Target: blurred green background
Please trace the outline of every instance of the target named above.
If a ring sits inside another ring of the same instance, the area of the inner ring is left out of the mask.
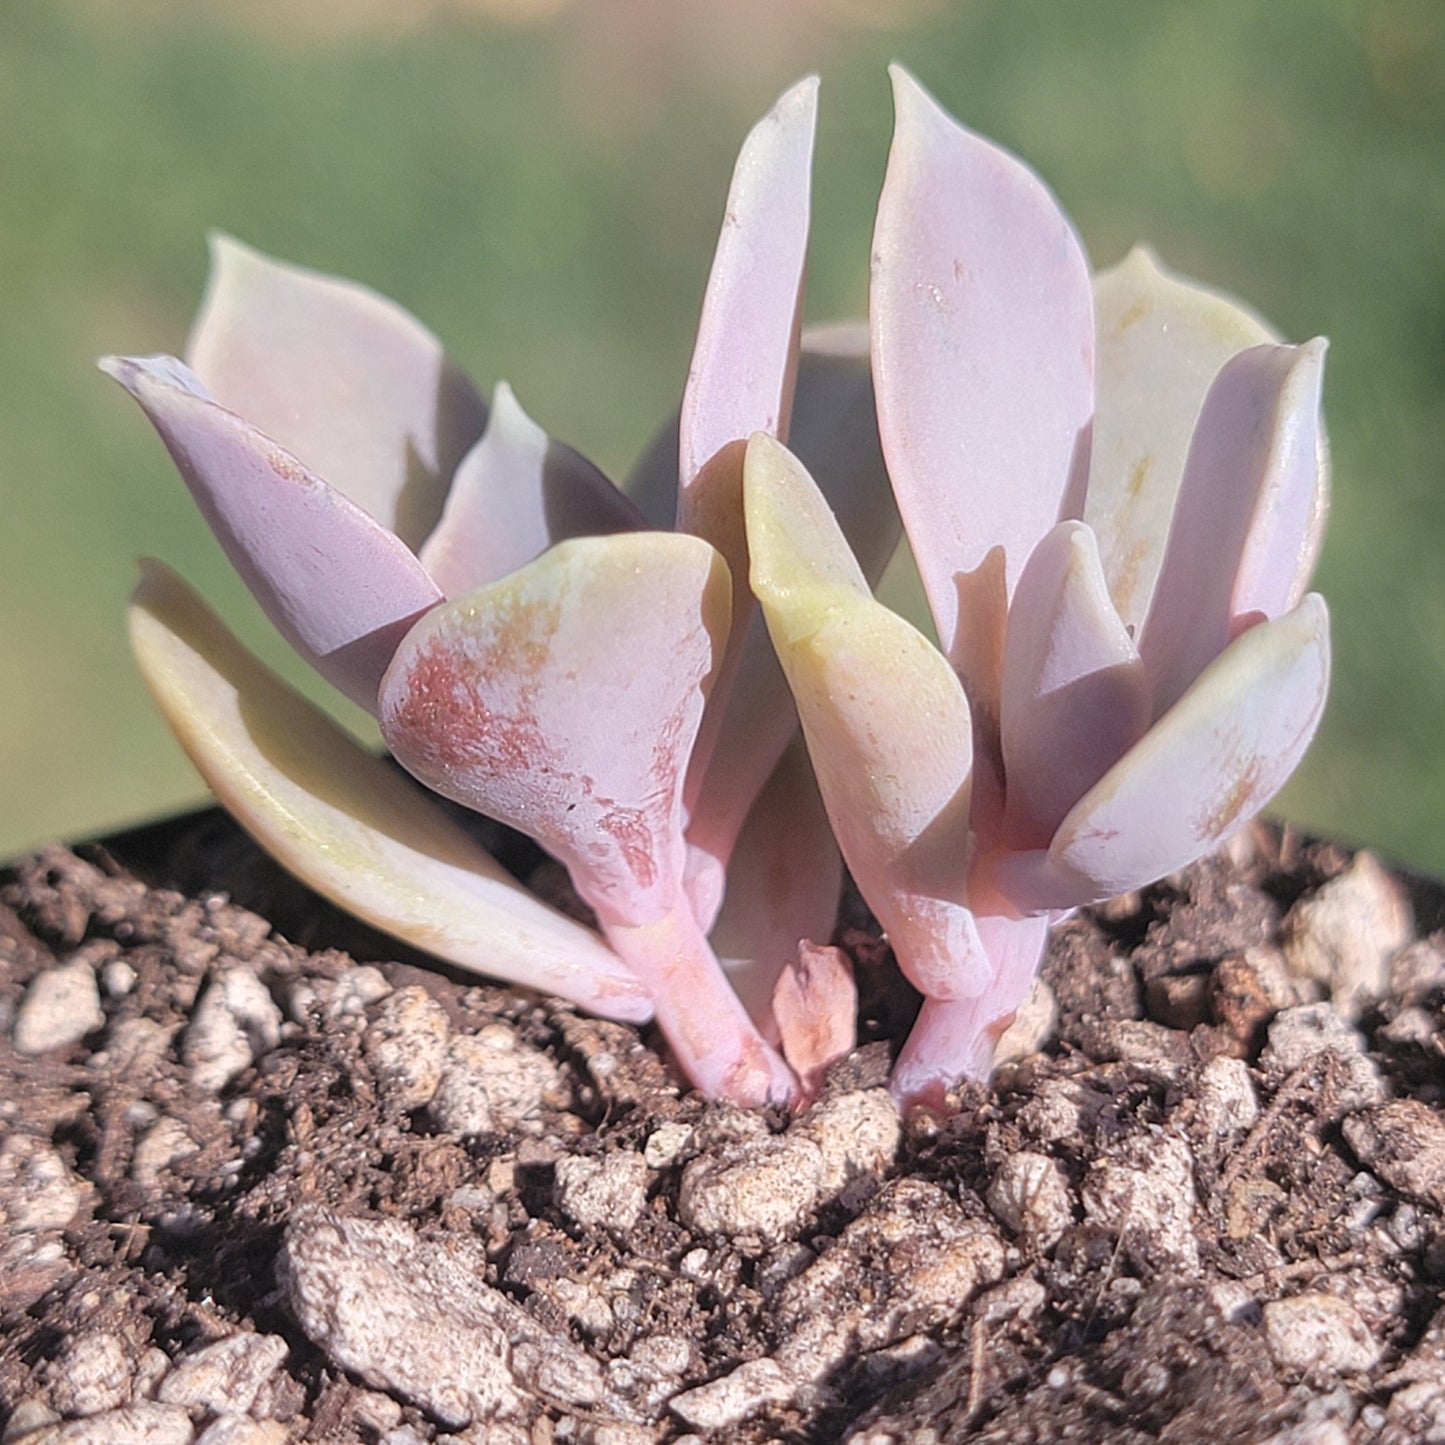
[[[282,258],[363,280],[413,309],[485,387],[506,376],[534,417],[619,476],[679,394],[733,156],[746,129],[791,79],[816,68],[824,80],[808,310],[818,320],[862,312],[872,215],[890,131],[885,62],[900,58],[962,119],[1018,150],[1052,183],[1101,267],[1146,239],[1169,265],[1244,297],[1290,337],[1331,336],[1327,405],[1335,462],[1335,506],[1319,581],[1333,608],[1337,676],[1324,729],[1278,812],[1445,873],[1445,7],[1441,0],[962,0],[509,0],[229,0],[2,0],[0,25],[0,854],[167,813],[203,793],[133,676],[121,619],[137,553],[160,555],[196,581],[270,661],[299,676],[212,544],[148,424],[91,360],[105,351],[180,351],[205,275],[204,231],[216,226]]]

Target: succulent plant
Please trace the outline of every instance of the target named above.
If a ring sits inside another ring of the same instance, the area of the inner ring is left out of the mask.
[[[168,356],[101,363],[144,407],[225,551],[278,630],[322,676],[376,717],[391,754],[430,790],[527,833],[564,864],[599,928],[583,927],[526,891],[428,797],[252,659],[179,577],[151,563],[131,605],[131,638],[145,678],[178,737],[223,803],[284,865],[341,906],[448,961],[555,993],[614,1019],[656,1018],[688,1076],[708,1093],[746,1104],[794,1101],[799,1082],[778,1052],[773,985],[833,931],[841,866],[802,750],[787,688],[748,590],[741,487],[746,439],[756,431],[790,439],[819,471],[875,577],[895,547],[899,528],[882,469],[863,330],[799,334],[817,82],[803,81],[749,135],[737,164],[679,418],[644,458],[627,496],[577,453],[550,440],[500,385],[488,409],[430,332],[392,303],[358,286],[272,261],[226,238],[214,243],[212,280],[183,363]]]
[[[876,224],[870,306],[873,372],[885,459],[937,631],[937,645],[875,599],[830,509],[801,462],[772,436],[749,444],[745,485],[751,580],[798,705],[816,774],[846,862],[925,1003],[892,1076],[900,1100],[935,1100],[961,1076],[987,1077],[996,1036],[1028,994],[1051,926],[1076,908],[1149,884],[1213,850],[1268,803],[1298,763],[1321,717],[1330,669],[1326,605],[1307,589],[1326,511],[1327,455],[1319,413],[1323,342],[1287,347],[1237,304],[1166,274],[1142,251],[1093,280],[1071,225],[1040,180],[1019,161],[956,123],[906,72],[894,69],[896,130]]]
[[[529,419],[503,384],[487,407],[421,324],[372,292],[217,241],[213,279],[187,355],[103,363],[144,406],[224,548],[281,633],[321,675],[375,716],[391,754],[430,791],[526,833],[563,864],[598,928],[578,924],[531,894],[423,793],[263,669],[176,576],[151,563],[132,605],[132,638],[145,677],[175,731],[227,808],[293,872],[356,914],[454,963],[553,992],[609,1017],[657,1021],[690,1079],[711,1095],[746,1104],[800,1102],[852,1035],[853,979],[831,948],[842,853],[924,1004],[892,1077],[900,1101],[935,1100],[959,1077],[988,1075],[995,1038],[1029,991],[1052,925],[1079,907],[1152,882],[1212,850],[1263,808],[1299,762],[1323,711],[1330,658],[1325,604],[1306,591],[1326,515],[1327,457],[1319,410],[1323,342],[1288,347],[1238,304],[1163,272],[1145,251],[1093,279],[1070,223],[1032,171],[951,119],[904,71],[894,69],[897,126],[875,230],[870,327],[799,333],[816,82],[793,88],[748,136],[735,171],[682,406],[622,490]],[[936,644],[872,595],[898,539],[901,513],[936,628]]]

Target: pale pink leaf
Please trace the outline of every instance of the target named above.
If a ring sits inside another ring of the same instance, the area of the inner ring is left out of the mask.
[[[1092,531],[1080,522],[1062,522],[1041,541],[1021,575],[1009,613],[1002,675],[1001,734],[1006,781],[1005,836],[1012,847],[1045,847],[1068,811],[1142,734],[1149,721],[1150,696],[1147,676],[1129,635],[1112,607]]]
[[[1265,807],[1300,762],[1322,714],[1328,683],[1330,652],[1326,606],[1318,594],[1309,594],[1291,613],[1248,629],[1214,660],[1181,698],[1069,813],[1050,846],[1049,859],[1060,885],[1049,906],[1070,907],[1110,898],[1152,882],[1210,852]]]
[[[965,902],[971,751],[969,707],[956,675],[941,654],[912,626],[874,600],[825,501],[799,464],[781,445],[759,433],[749,446],[745,491],[753,586],[796,702],[820,789],[842,851],[859,888],[887,932],[904,971],[924,993],[954,996],[980,986],[987,970]]]
[[[164,358],[108,358],[100,364],[137,399],[160,434],[205,517],[232,562],[273,623],[299,653],[327,679],[368,711],[375,711],[377,686],[396,646],[411,624],[439,600],[441,595],[413,554],[391,533],[254,426],[217,404],[180,362]]]
[[[1152,680],[1156,715],[1169,707],[1231,639],[1248,613],[1278,616],[1298,599],[1314,562],[1324,511],[1326,452],[1319,408],[1324,343],[1314,342],[1302,347],[1263,345],[1240,353],[1223,367],[1209,391],[1194,433],[1153,601],[1140,638],[1140,651]]]
[[[420,551],[421,561],[445,596],[456,597],[512,573],[559,541],[575,536],[602,535],[645,527],[641,513],[594,465],[570,448],[553,441],[521,408],[510,388],[502,382],[494,392],[486,433],[459,464],[441,519]]]
[[[210,282],[188,344],[187,361],[214,397],[280,443],[415,550],[436,523],[455,467],[484,431],[486,406],[462,373],[449,361],[436,337],[401,307],[363,286],[274,260],[228,237],[214,235]]]
[[[727,443],[743,442],[758,429],[785,437],[796,363],[803,275],[809,220],[809,190],[818,83],[814,76],[789,89],[747,137],[736,164],[702,314],[681,412],[679,526],[690,531],[699,502],[692,490],[700,472]]]
[[[1087,498],[1083,516],[1095,531],[1113,602],[1123,621],[1138,634],[1152,597],[1193,430],[1207,391],[1222,366],[1241,350],[1277,339],[1255,315],[1228,298],[1164,271],[1148,251],[1138,247],[1120,264],[1094,278],[1098,334],[1097,397]]]
[[[558,995],[604,1016],[641,1022],[653,1012],[644,988],[595,933],[548,907],[528,892],[392,766],[366,751],[250,655],[178,576],[150,563],[130,607],[130,635],[143,676],[177,737],[222,803],[259,844],[306,884],[339,906],[396,937],[465,969]]]
[[[975,996],[956,999],[926,998],[895,1064],[890,1080],[890,1092],[901,1107],[920,1104],[942,1108],[947,1092],[964,1079],[986,1081],[990,1075],[996,1044],[1028,995],[1043,959],[1051,920],[1047,914],[1012,916],[985,913],[977,917],[977,926],[993,971],[988,987]]]
[[[796,958],[799,939],[826,941],[832,934],[837,915],[842,878],[841,860],[801,737],[795,734],[748,814],[726,875],[726,897],[710,936],[731,984],[755,1021],[767,1031],[773,992],[780,969]]]
[[[399,761],[435,791],[525,831],[566,864],[581,895],[606,923],[649,924],[673,906],[682,879],[681,785],[704,700],[726,637],[731,598],[727,571],[714,549],[694,537],[643,532],[566,541],[507,578],[435,608],[408,633],[382,683],[379,715],[384,738]]]
[[[884,453],[944,649],[952,657],[961,624],[956,574],[977,571],[992,548],[1002,546],[1009,592],[1038,539],[1060,518],[1065,499],[1080,489],[1086,471],[1093,400],[1093,304],[1086,259],[1068,220],[1038,177],[1005,151],[958,125],[902,68],[894,66],[896,129],[875,230],[871,310],[874,369]]]

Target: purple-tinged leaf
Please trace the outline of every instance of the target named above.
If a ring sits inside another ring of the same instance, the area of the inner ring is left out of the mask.
[[[826,942],[836,922],[842,878],[841,859],[801,737],[795,734],[749,813],[727,872],[726,898],[709,937],[735,991],[758,1026],[768,1032],[773,991],[781,968],[796,960],[799,939]]]
[[[729,578],[717,552],[697,538],[651,532],[566,541],[508,578],[435,608],[408,633],[382,683],[379,716],[384,737],[396,758],[433,790],[530,834],[567,866],[580,893],[606,924],[648,925],[672,907],[682,879],[681,787],[708,687],[725,642],[730,605]]]
[[[788,1105],[797,1100],[798,1084],[787,1064],[756,1028],[729,986],[712,950],[679,891],[673,908],[645,924],[603,923],[609,942],[654,995],[657,1021],[688,1078],[711,1098],[725,1099],[739,1106]]]
[[[915,628],[874,600],[826,502],[796,460],[780,445],[760,433],[749,445],[745,493],[753,585],[796,702],[820,789],[842,851],[858,886],[887,932],[905,973],[927,995],[960,996],[983,986],[988,971],[964,897],[971,760],[969,709],[962,688],[946,660]]]
[[[1147,250],[1137,247],[1123,262],[1094,278],[1098,337],[1096,377],[1097,404],[1084,520],[1094,527],[1113,602],[1122,620],[1137,635],[1152,597],[1191,438],[1206,394],[1220,368],[1239,351],[1277,339],[1257,317],[1230,299],[1167,273]]]
[[[1044,956],[1051,919],[1048,913],[1017,917],[985,913],[978,916],[977,927],[994,970],[988,988],[976,996],[957,999],[926,998],[896,1062],[890,1080],[890,1092],[901,1108],[917,1104],[942,1107],[946,1092],[964,1078],[986,1081],[991,1073],[995,1046],[1029,993]]]
[[[1317,594],[1309,594],[1291,613],[1248,629],[1211,664],[1179,700],[1070,812],[1053,840],[1048,857],[1060,889],[1044,906],[1071,907],[1110,898],[1147,884],[1209,853],[1265,806],[1298,765],[1320,720],[1327,691],[1330,654],[1326,605]]]
[[[1012,847],[1045,848],[1065,815],[1142,734],[1150,721],[1150,684],[1134,645],[1112,606],[1092,531],[1080,522],[1062,522],[1039,543],[1020,578],[1009,614],[1002,680],[1001,733],[1006,782],[1004,835]]]
[[[747,552],[741,500],[743,456],[748,436],[760,430],[781,438],[787,434],[797,368],[803,280],[809,220],[809,187],[818,84],[812,77],[789,90],[747,136],[735,167],[680,413],[677,528],[713,543],[737,580],[747,575]],[[746,586],[735,587],[729,644],[697,741],[684,801],[691,820],[699,810],[701,792],[720,740],[729,751],[695,833],[691,889],[706,927],[708,909],[720,897],[722,869],[747,809],[766,779],[791,731],[785,692],[760,626],[748,627],[755,607]]]
[[[803,277],[809,221],[809,191],[818,84],[814,76],[791,88],[749,133],[737,161],[704,304],[680,418],[680,462],[679,527],[715,541],[717,524],[706,484],[699,490],[700,475],[729,444],[743,445],[755,430],[786,437],[797,358]],[[732,498],[722,498],[730,517],[721,535],[742,540],[734,480]],[[731,566],[736,560],[722,547]]]
[[[440,958],[470,970],[558,995],[606,1017],[639,1022],[651,1017],[652,1007],[642,986],[595,933],[539,902],[389,764],[367,752],[248,653],[180,579],[157,564],[148,564],[130,609],[130,635],[143,676],[177,737],[221,802],[260,844],[307,885],[356,916]]]
[[[375,712],[377,685],[402,635],[442,596],[413,554],[389,531],[255,427],[211,400],[195,377],[171,357],[107,359],[100,364],[137,399],[160,434],[213,532],[268,616],[295,649],[329,681],[367,710]]]
[[[354,283],[276,261],[224,235],[212,236],[212,273],[188,346],[187,361],[214,397],[280,443],[415,550],[436,524],[455,467],[484,431],[487,407],[469,382],[447,358],[437,338],[397,304]]]
[[[1151,677],[1156,716],[1171,706],[1209,662],[1225,648],[1249,614],[1278,616],[1298,599],[1313,566],[1324,515],[1327,458],[1319,408],[1324,342],[1299,346],[1262,345],[1240,353],[1225,365],[1208,392],[1192,441],[1151,608],[1140,637],[1139,650]]]
[[[1085,256],[1067,220],[1042,182],[1017,159],[960,126],[900,67],[894,66],[896,129],[875,230],[871,311],[874,369],[884,453],[944,649],[953,658],[964,621],[954,578],[977,570],[993,547],[1002,545],[1009,593],[1035,543],[1059,520],[1066,499],[1080,489],[1086,471],[1093,400],[1093,302]]]
[[[459,464],[441,519],[419,553],[423,565],[446,597],[456,597],[504,577],[566,538],[640,529],[647,524],[639,511],[596,467],[572,449],[554,441],[522,410],[509,386],[501,382],[494,392],[486,433]]]

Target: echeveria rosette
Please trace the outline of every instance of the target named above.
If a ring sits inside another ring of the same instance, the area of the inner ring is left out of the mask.
[[[190,367],[169,357],[106,362],[147,411],[224,548],[278,629],[320,673],[377,717],[394,756],[435,791],[524,829],[565,863],[605,937],[550,911],[459,837],[425,795],[399,786],[311,707],[258,668],[179,580],[153,571],[134,599],[131,630],[145,677],[200,770],[239,819],[295,873],[371,921],[459,964],[554,990],[598,1012],[636,1020],[653,1010],[687,1073],[706,1092],[742,1103],[790,1100],[797,1083],[770,1043],[764,983],[833,924],[838,864],[807,771],[782,754],[795,721],[785,686],[767,684],[767,641],[731,585],[730,567],[744,566],[740,455],[750,432],[785,433],[797,387],[797,440],[812,435],[816,464],[841,478],[842,505],[865,535],[888,536],[890,507],[855,500],[885,494],[864,347],[798,347],[816,83],[804,81],[748,137],[738,164],[679,427],[678,533],[649,531],[643,513],[584,458],[547,438],[501,385],[489,411],[428,330],[365,288],[270,261],[231,241],[217,241],[212,283],[189,345]],[[820,863],[812,876],[737,870],[724,911],[721,878],[697,885],[689,829],[715,814],[704,856],[723,867],[742,827],[763,857],[791,849]],[[756,1024],[729,986],[706,936],[716,922],[749,989]],[[643,496],[652,505],[670,477],[654,463]],[[284,747],[274,718],[283,714],[307,745]]]
[[[746,502],[754,586],[794,693],[825,801],[850,868],[925,1003],[893,1073],[894,1094],[905,1100],[936,1098],[961,1076],[987,1077],[994,1038],[1023,1000],[1039,965],[1050,924],[1076,908],[1152,882],[1212,850],[1267,804],[1299,762],[1323,711],[1330,662],[1325,603],[1306,591],[1325,515],[1327,460],[1318,407],[1323,344],[1280,346],[1257,320],[1227,300],[1166,275],[1142,252],[1091,283],[1081,244],[1045,186],[1013,157],[956,124],[906,73],[894,70],[897,128],[876,227],[870,312],[879,421],[887,463],[943,651],[870,597],[843,537],[806,471],[773,438],[755,437],[748,452]]]

